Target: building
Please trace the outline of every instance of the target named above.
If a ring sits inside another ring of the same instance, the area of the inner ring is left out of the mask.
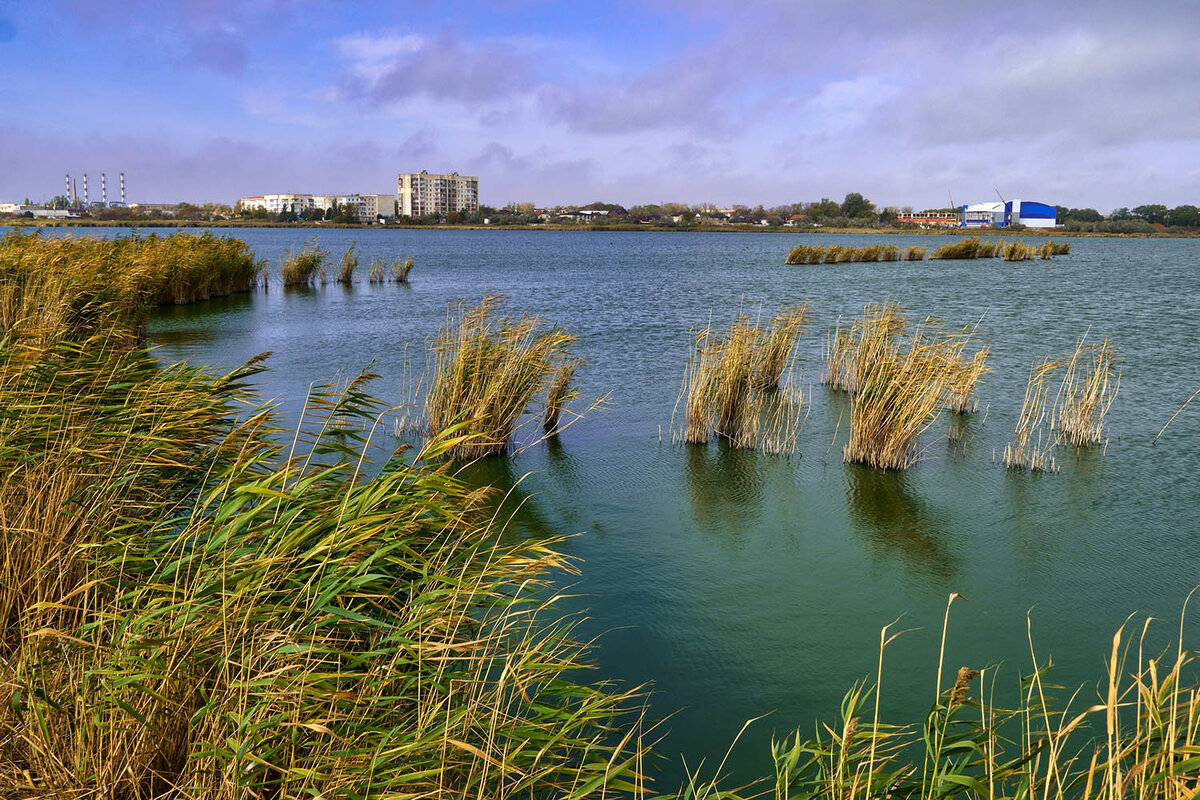
[[[957,213],[949,212],[898,212],[897,217],[897,223],[915,224],[924,227],[959,226],[959,217]]]
[[[395,197],[389,194],[369,194],[354,193],[338,195],[283,194],[273,194],[245,197],[238,200],[235,206],[235,211],[261,209],[273,214],[288,212],[299,214],[311,210],[328,211],[336,201],[339,208],[350,208],[360,223],[375,223],[380,217],[390,218],[395,216]]]
[[[423,172],[398,175],[399,213],[404,216],[417,217],[437,214],[444,216],[452,212],[467,214],[478,212],[478,178],[474,176],[461,176],[456,173],[442,175]]]
[[[963,207],[962,227],[1005,227],[1018,224],[1030,228],[1051,228],[1056,226],[1056,207],[1032,201],[1013,200],[1001,202],[981,203]]]

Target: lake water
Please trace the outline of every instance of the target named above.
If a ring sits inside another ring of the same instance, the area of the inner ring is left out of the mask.
[[[1029,670],[1028,611],[1040,659],[1052,659],[1059,684],[1099,682],[1113,633],[1132,611],[1158,617],[1163,642],[1177,630],[1183,600],[1200,579],[1200,402],[1190,405],[1153,447],[1155,433],[1199,386],[1200,240],[1073,239],[1071,255],[1014,264],[998,260],[786,267],[783,257],[796,244],[942,244],[950,239],[819,235],[391,230],[329,230],[319,240],[336,261],[352,241],[361,253],[360,285],[295,292],[281,290],[161,311],[150,328],[162,356],[231,369],[264,350],[275,351],[260,387],[294,415],[311,382],[352,376],[368,367],[381,375],[373,390],[385,402],[398,403],[405,358],[420,360],[423,343],[444,323],[448,305],[502,292],[510,309],[530,312],[579,336],[574,350],[588,362],[577,377],[584,397],[610,393],[610,404],[563,433],[557,443],[535,445],[516,458],[493,459],[476,469],[478,479],[520,488],[512,535],[571,534],[564,550],[580,562],[565,609],[587,611],[584,635],[598,634],[596,677],[653,685],[652,713],[670,718],[663,753],[718,761],[746,719],[770,714],[747,731],[731,760],[741,777],[769,770],[769,737],[833,717],[850,683],[874,672],[880,628],[899,617],[907,633],[886,652],[884,711],[894,721],[915,721],[932,701],[942,614],[951,591],[966,597],[951,615],[948,668],[1004,665],[1000,687],[1016,692],[1018,675]],[[974,324],[994,355],[963,440],[949,446],[944,417],[929,432],[922,461],[901,474],[843,465],[846,398],[819,385],[822,346],[834,324],[885,298],[956,325]],[[712,320],[725,325],[739,308],[764,315],[807,299],[816,313],[798,348],[809,415],[799,439],[800,456],[784,459],[717,446],[686,447],[670,443],[669,427],[693,330]],[[1045,355],[1065,355],[1089,328],[1093,339],[1109,336],[1123,358],[1120,393],[1110,415],[1108,448],[1058,452],[1059,474],[1008,473],[998,459],[1016,424],[1030,362]],[[312,231],[264,229],[232,231],[277,268],[283,252],[302,248]],[[414,258],[411,285],[367,286],[365,270],[374,256]],[[1184,631],[1195,646],[1200,627],[1189,620]],[[679,776],[677,757],[666,775]]]

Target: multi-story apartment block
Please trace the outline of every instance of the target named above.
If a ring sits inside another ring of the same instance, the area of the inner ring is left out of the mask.
[[[478,178],[474,176],[461,176],[456,173],[441,175],[423,171],[419,173],[399,174],[398,182],[399,211],[401,215],[415,217],[437,214],[446,215],[452,212],[473,213],[478,212]]]
[[[239,200],[235,208],[242,209],[255,209],[260,208],[274,214],[290,211],[299,214],[308,209],[319,209],[326,212],[336,202],[340,208],[348,208],[352,210],[359,221],[365,223],[373,223],[380,217],[395,217],[395,196],[388,194],[355,194],[338,195],[280,194],[245,197]]]

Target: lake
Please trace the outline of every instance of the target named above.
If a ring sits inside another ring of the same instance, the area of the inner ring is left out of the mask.
[[[1003,665],[1000,686],[1016,693],[1019,675],[1030,671],[1027,614],[1041,661],[1053,660],[1056,681],[1070,686],[1100,682],[1114,630],[1133,612],[1159,617],[1154,643],[1174,636],[1185,596],[1200,580],[1200,401],[1188,407],[1153,447],[1158,430],[1199,386],[1200,239],[1071,239],[1072,252],[1054,259],[1007,263],[999,260],[784,266],[784,257],[795,244],[938,246],[951,238],[773,233],[639,233],[334,229],[318,234],[334,263],[353,241],[360,255],[359,285],[283,292],[277,278],[280,257],[310,240],[311,230],[230,230],[271,263],[277,281],[268,292],[160,311],[149,328],[161,357],[232,369],[262,351],[274,351],[259,385],[293,419],[311,383],[350,378],[366,368],[380,374],[373,392],[387,404],[399,403],[406,359],[420,368],[423,344],[445,322],[448,305],[502,292],[511,311],[525,310],[576,335],[581,395],[610,401],[551,442],[476,466],[473,477],[515,490],[512,536],[574,534],[562,548],[579,563],[563,609],[587,614],[582,634],[597,637],[595,677],[653,686],[651,712],[670,719],[662,751],[675,759],[665,777],[678,778],[680,753],[690,765],[718,761],[747,718],[767,715],[745,733],[731,760],[740,778],[769,770],[769,738],[835,718],[841,697],[855,680],[874,674],[881,626],[917,629],[890,645],[885,660],[884,719],[916,722],[933,699],[942,616],[951,591],[964,596],[951,615],[947,669]],[[921,461],[902,474],[843,465],[848,399],[819,384],[825,338],[836,324],[887,298],[916,316],[935,315],[953,326],[974,325],[994,355],[978,394],[982,404],[956,445],[947,442],[945,416],[928,431]],[[671,443],[669,428],[694,328],[727,323],[738,310],[764,315],[806,299],[815,307],[793,380],[804,389],[807,413],[796,458]],[[1032,360],[1067,354],[1086,331],[1094,341],[1109,336],[1121,356],[1122,378],[1105,448],[1058,450],[1058,474],[1009,473],[998,460],[1016,422]],[[366,285],[366,268],[374,256],[415,260],[410,285]],[[54,235],[122,235],[124,230],[54,230]],[[1188,620],[1184,636],[1195,646],[1199,626]]]

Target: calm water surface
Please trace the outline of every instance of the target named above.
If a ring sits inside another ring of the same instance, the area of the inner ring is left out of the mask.
[[[595,655],[601,677],[654,685],[652,713],[672,716],[663,752],[715,763],[746,719],[769,713],[742,738],[732,760],[742,775],[769,769],[766,745],[772,734],[832,717],[851,682],[874,672],[880,628],[901,616],[900,628],[918,628],[891,645],[885,660],[885,713],[914,720],[932,700],[942,613],[951,591],[968,598],[951,615],[949,667],[1004,665],[1000,686],[1013,688],[1031,663],[1025,628],[1028,611],[1041,659],[1052,659],[1059,683],[1097,683],[1115,629],[1134,611],[1159,617],[1163,638],[1177,630],[1182,600],[1200,578],[1200,404],[1191,405],[1152,448],[1158,429],[1200,384],[1197,337],[1200,240],[1075,239],[1070,256],[1020,263],[997,261],[785,267],[782,258],[796,243],[939,245],[946,239],[809,235],[335,230],[319,234],[335,261],[353,240],[361,253],[361,281],[373,256],[413,256],[412,284],[270,292],[163,311],[150,327],[164,360],[186,359],[229,370],[264,350],[275,351],[261,389],[294,415],[311,382],[351,376],[368,367],[381,374],[374,393],[398,403],[405,355],[419,360],[423,342],[444,322],[448,305],[493,293],[573,332],[587,365],[578,377],[585,397],[611,393],[611,403],[547,444],[478,467],[480,479],[520,487],[513,536],[577,533],[564,548],[581,562],[567,609],[587,611],[586,634],[602,634]],[[837,320],[890,297],[918,316],[933,314],[957,325],[975,323],[994,354],[964,440],[948,446],[944,418],[930,431],[923,460],[905,473],[885,473],[842,464],[846,400],[819,384],[821,348]],[[816,305],[813,323],[801,342],[800,374],[811,411],[800,439],[801,456],[787,460],[720,447],[671,445],[668,430],[692,330],[713,319],[725,324],[739,308],[767,313],[807,298]],[[1008,474],[997,458],[1010,438],[1032,359],[1067,352],[1089,328],[1093,337],[1110,336],[1123,358],[1120,394],[1112,411],[1108,450],[1060,451],[1057,475]],[[236,231],[276,271],[283,251],[303,247],[311,232],[265,229]],[[1184,632],[1196,646],[1200,625],[1188,621]]]

